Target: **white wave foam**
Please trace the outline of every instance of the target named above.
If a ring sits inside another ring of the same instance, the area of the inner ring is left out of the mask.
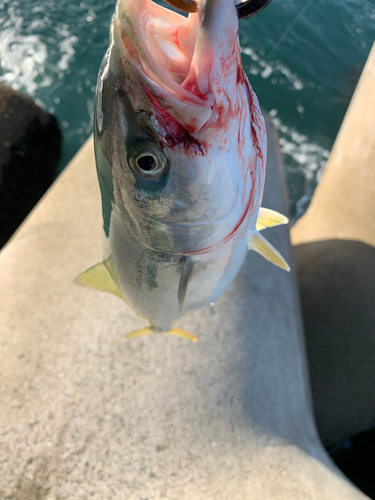
[[[61,55],[61,59],[57,62],[57,67],[60,71],[64,71],[68,69],[70,61],[72,60],[75,54],[74,45],[78,42],[78,38],[73,35],[64,39],[59,45]]]
[[[43,78],[44,69],[48,55],[46,45],[35,35],[21,35],[23,19],[18,14],[16,7],[10,7],[8,10],[8,20],[4,22],[0,32],[1,72],[0,80],[18,90],[25,89],[29,94],[33,94],[38,86],[44,87],[51,84],[51,79],[47,77]]]
[[[1,12],[0,21],[1,28],[0,35],[0,51],[1,55],[0,66],[0,81],[12,87],[17,90],[21,90],[33,97],[38,89],[51,86],[56,78],[56,73],[67,71],[70,63],[75,54],[74,46],[78,42],[78,38],[70,33],[67,25],[60,23],[54,27],[57,37],[57,52],[47,50],[51,40],[39,32],[46,28],[50,29],[53,23],[47,14],[41,19],[35,19],[28,24],[24,22],[21,9],[18,8],[17,2],[14,2],[8,9]],[[43,8],[37,7],[32,10],[37,13],[46,12]],[[57,61],[55,56],[60,57]]]
[[[277,60],[277,61],[268,62],[262,58],[260,54],[257,54],[255,50],[249,47],[242,47],[240,52],[250,57],[255,64],[252,64],[248,70],[251,74],[258,75],[259,73],[262,78],[267,79],[270,75],[275,74],[275,75],[280,74],[284,75],[288,81],[292,84],[295,89],[299,91],[303,89],[305,85],[303,81],[284,64]]]
[[[327,149],[313,141],[306,135],[299,133],[295,128],[285,125],[277,115],[277,110],[273,109],[270,113],[271,120],[280,135],[279,142],[285,161],[288,170],[301,172],[305,180],[305,193],[296,203],[296,219],[300,217],[306,210],[310,202],[316,185],[319,181],[326,165],[330,153]]]

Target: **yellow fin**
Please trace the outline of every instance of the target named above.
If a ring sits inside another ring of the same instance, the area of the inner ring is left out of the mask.
[[[268,227],[272,227],[277,226],[282,224],[286,224],[290,221],[287,217],[273,210],[262,207],[259,210],[256,226],[257,231],[263,230]]]
[[[172,328],[168,331],[164,333],[168,334],[173,335],[190,340],[194,342],[198,341],[197,340],[197,337],[194,335],[184,330],[177,328]]]
[[[271,262],[275,265],[286,271],[290,271],[290,267],[285,260],[277,250],[262,236],[257,232],[255,232],[249,244],[249,248],[257,252],[267,260]]]
[[[131,332],[125,335],[124,338],[130,338],[137,337],[153,333],[155,333],[155,330],[151,327],[146,327],[144,328],[138,329]]]
[[[172,328],[168,331],[162,332],[158,332],[151,326],[135,330],[129,333],[124,336],[126,338],[132,338],[150,334],[153,333],[163,333],[180,337],[196,342],[198,337],[190,333],[178,328]]]
[[[112,276],[108,268],[107,263],[111,265],[111,257],[105,261],[98,264],[88,269],[79,275],[74,281],[76,284],[92,289],[104,292],[111,293],[124,300],[125,300],[119,286],[116,281]]]

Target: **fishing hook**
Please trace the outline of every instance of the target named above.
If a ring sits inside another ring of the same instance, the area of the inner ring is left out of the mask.
[[[272,0],[234,0],[237,11],[238,16],[240,20],[250,17],[256,14],[265,8]],[[197,3],[198,5],[198,0],[164,0],[169,4],[181,11],[188,13],[197,12],[198,8]]]

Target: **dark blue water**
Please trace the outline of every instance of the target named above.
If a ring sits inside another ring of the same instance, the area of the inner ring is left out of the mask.
[[[300,215],[306,208],[324,167],[359,75],[374,40],[375,0],[274,0],[266,9],[256,16],[240,23],[240,34],[244,67],[263,107],[270,113],[280,135],[280,142],[286,166],[292,216]],[[114,9],[114,0],[55,1],[39,0],[5,0],[0,6],[0,80],[30,95],[43,107],[57,116],[63,130],[64,140],[61,170],[89,136],[92,128],[93,102],[97,72],[108,42],[109,23]]]

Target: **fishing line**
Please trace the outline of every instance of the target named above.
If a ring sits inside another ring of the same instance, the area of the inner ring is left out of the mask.
[[[276,51],[289,33],[308,9],[313,2],[315,0],[308,0],[304,7],[302,9],[296,17],[288,26],[280,36],[268,53],[266,54],[265,58],[266,58],[272,53]]]

